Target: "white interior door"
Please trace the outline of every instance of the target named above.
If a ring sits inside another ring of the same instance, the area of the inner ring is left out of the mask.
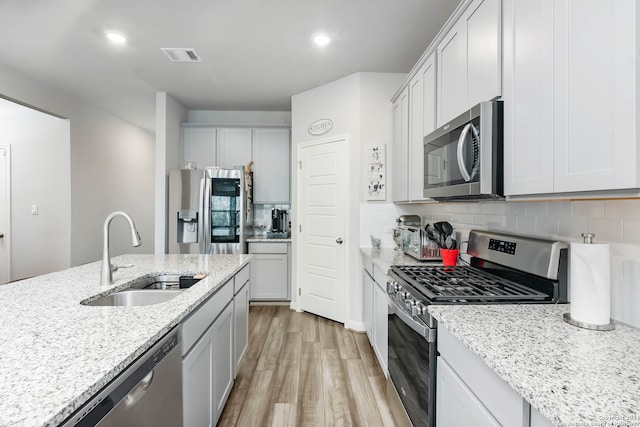
[[[301,144],[298,149],[299,166],[298,171],[298,261],[298,283],[300,290],[300,309],[343,323],[345,319],[345,293],[346,289],[345,258],[346,253],[345,230],[348,187],[347,177],[346,138],[317,143]]]
[[[8,145],[0,145],[0,285],[4,284],[10,281],[10,246],[9,242],[10,232],[10,150]]]

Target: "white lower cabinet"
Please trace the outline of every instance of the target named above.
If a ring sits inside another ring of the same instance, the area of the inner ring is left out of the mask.
[[[187,317],[180,326],[182,362],[183,422],[185,427],[215,426],[221,414],[233,386],[237,365],[247,346],[248,334],[248,298],[250,265],[245,267],[218,289],[214,294]]]
[[[233,348],[232,344],[233,324],[233,305],[230,300],[227,305],[215,320],[207,329],[204,334],[189,351],[183,359],[183,418],[185,427],[208,426],[215,426],[222,412],[224,405],[233,385]]]
[[[248,280],[237,293],[234,297],[234,367],[235,365],[234,376],[245,352],[248,344],[248,325],[249,303],[249,296],[250,284]]]
[[[528,416],[530,405],[510,386],[503,380],[487,365],[444,327],[438,326],[438,350],[440,354],[437,364],[436,423],[438,427],[477,426],[529,426]]]
[[[374,290],[375,284],[370,274],[364,268],[363,273],[363,319],[364,327],[370,342],[374,341],[373,333],[374,327],[373,322]]]
[[[474,426],[499,427],[500,425],[460,378],[443,359],[442,357],[438,357],[437,366],[437,391],[436,426],[441,427]]]
[[[371,272],[366,267],[363,271],[363,303],[364,325],[371,345],[378,361],[386,376],[388,372],[388,306],[386,288],[386,274],[381,269],[371,266]]]
[[[251,281],[250,300],[290,300],[289,269],[289,243],[284,243],[258,242],[256,243],[249,243],[249,253],[254,255],[251,264]]]
[[[388,309],[387,294],[383,287],[386,287],[386,280],[382,284],[374,281],[373,300],[374,298],[374,350],[383,371],[386,375],[388,371]]]

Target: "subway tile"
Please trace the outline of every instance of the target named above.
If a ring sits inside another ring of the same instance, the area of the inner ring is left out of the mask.
[[[572,215],[571,202],[547,202],[547,215],[556,217],[560,218],[571,217]]]
[[[536,217],[536,232],[547,237],[551,237],[558,234],[559,224],[559,219],[556,217],[544,217]]]
[[[618,242],[622,241],[622,221],[618,220],[594,219],[587,219],[587,229],[589,233],[595,233],[595,241],[606,242]]]
[[[527,217],[521,216],[523,217],[517,217],[516,224],[516,230],[519,232],[524,232],[522,233],[530,232],[534,232],[535,230],[535,223],[536,225],[535,217]]]
[[[640,221],[624,220],[623,223],[623,240],[626,242],[640,242]]]
[[[558,236],[571,240],[578,241],[582,239],[580,234],[587,232],[587,220],[584,218],[559,218],[559,223]]]
[[[529,203],[525,202],[508,202],[507,205],[507,214],[514,216],[524,216],[526,212],[526,208]]]
[[[538,217],[547,215],[547,204],[544,202],[534,202],[526,204],[525,216],[534,216]]]
[[[612,200],[604,202],[604,217],[608,219],[627,219],[640,221],[640,199],[635,200]]]
[[[572,216],[576,217],[585,218],[592,218],[596,219],[600,218],[604,218],[604,201],[577,201],[572,203]]]

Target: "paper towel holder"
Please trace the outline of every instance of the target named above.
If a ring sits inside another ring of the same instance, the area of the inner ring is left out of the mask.
[[[571,318],[570,313],[564,313],[563,320],[571,325],[586,329],[598,331],[610,331],[615,329],[615,324],[613,323],[613,319],[610,319],[610,323],[606,324],[599,325],[575,320],[575,319]]]
[[[615,325],[612,318],[608,324],[593,324],[581,321],[576,320],[571,317],[570,313],[564,313],[563,318],[564,321],[574,326],[586,329],[600,331],[609,331],[615,329]],[[592,244],[595,233],[582,233],[583,241],[586,244]]]

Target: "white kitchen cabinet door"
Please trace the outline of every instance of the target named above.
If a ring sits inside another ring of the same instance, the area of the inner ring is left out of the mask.
[[[436,110],[436,55],[432,54],[426,61],[416,75],[409,84],[410,92],[409,98],[410,104],[410,119],[409,168],[408,184],[409,188],[409,197],[411,201],[425,200],[423,195],[424,183],[424,137],[435,129]]]
[[[195,163],[198,169],[203,169],[206,167],[216,165],[216,129],[212,127],[182,127],[182,168],[189,162]]]
[[[250,296],[251,300],[290,300],[289,286],[289,265],[288,261],[289,243],[272,243],[249,243],[249,253],[253,255],[251,265]]]
[[[248,343],[248,326],[249,304],[249,295],[250,283],[248,280],[237,293],[234,297],[234,379],[236,376],[238,367],[246,350]]]
[[[471,108],[481,102],[493,99],[501,95],[502,65],[501,43],[502,38],[501,21],[501,0],[482,0],[473,2],[463,16],[466,25],[467,55],[467,108]]]
[[[637,109],[636,62],[628,59],[636,57],[636,29],[634,0],[607,1],[543,0],[534,5],[524,0],[504,0],[504,65],[505,195],[518,195],[625,189],[640,187],[638,174]],[[595,59],[593,52],[600,52]]]
[[[541,0],[534,2],[526,0],[504,0],[504,187],[506,195],[516,195],[553,192],[554,113],[553,108],[554,87],[553,82],[554,54],[553,26],[554,0]]]
[[[382,288],[386,288],[386,283],[381,283],[375,282],[373,291],[374,295],[374,310],[373,314],[374,318],[374,350],[383,371],[387,376],[388,370],[388,309],[387,292]]]
[[[200,426],[213,427],[216,423],[216,417],[212,384],[213,372],[214,342],[214,330],[210,327],[195,345],[191,348],[189,353],[183,358],[182,367],[183,409],[183,419],[185,427],[193,427]]]
[[[212,385],[213,407],[215,415],[214,422],[215,426],[223,410],[227,399],[231,391],[234,382],[233,337],[233,304],[230,303],[223,311],[211,326],[211,337],[213,345],[212,356],[212,366],[213,376]]]
[[[392,174],[393,178],[392,191],[392,198],[394,202],[409,201],[408,171],[409,167],[409,90],[407,86],[393,105],[394,119],[394,126],[393,169]]]
[[[233,168],[237,166],[243,166],[249,163],[252,158],[252,130],[247,128],[217,128],[217,166],[225,168]]]
[[[438,61],[437,86],[438,99],[437,118],[437,125],[442,126],[468,109],[467,96],[467,46],[466,23],[464,19],[460,19],[445,36],[436,49]]]
[[[464,426],[487,427],[499,427],[501,426],[445,361],[442,357],[438,357],[437,365],[436,420],[436,427],[455,427]]]
[[[289,129],[254,129],[253,158],[253,181],[254,203],[290,203],[291,199],[290,192],[290,156],[291,146]]]
[[[638,120],[637,107],[638,83],[637,48],[639,39],[636,32],[638,0],[564,0],[554,2],[554,97],[554,131],[555,135],[554,166],[554,192],[561,192],[619,189],[638,187],[638,164],[640,160],[637,128]]]
[[[363,321],[366,333],[372,346],[374,341],[374,328],[373,319],[374,301],[373,297],[375,284],[373,279],[365,269],[363,269]]]

